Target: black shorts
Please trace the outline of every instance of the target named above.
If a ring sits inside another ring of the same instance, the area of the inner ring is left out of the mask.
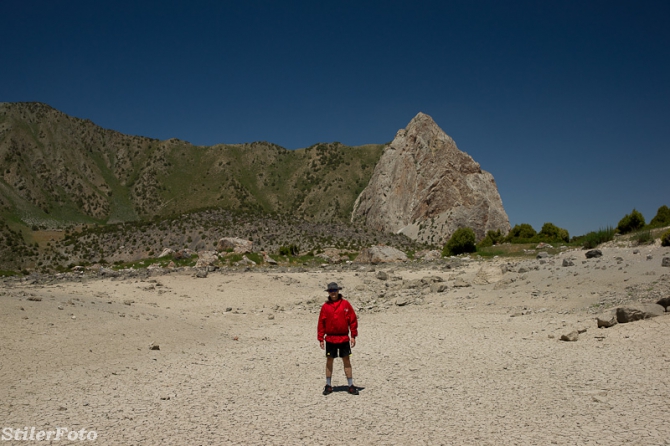
[[[347,357],[351,355],[351,349],[349,341],[341,343],[330,343],[326,341],[326,345],[325,349],[326,351],[326,356],[334,358],[339,357]]]

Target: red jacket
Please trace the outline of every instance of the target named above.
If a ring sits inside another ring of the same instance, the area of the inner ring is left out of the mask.
[[[349,331],[354,338],[358,337],[357,324],[357,318],[354,310],[350,303],[340,296],[340,298],[336,301],[329,300],[323,304],[319,315],[317,331],[318,333],[318,341],[323,341],[325,337],[328,342],[333,343],[349,342]]]

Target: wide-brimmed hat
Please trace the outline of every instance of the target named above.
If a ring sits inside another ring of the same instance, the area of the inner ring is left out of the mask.
[[[325,291],[329,292],[334,291],[338,291],[342,289],[342,287],[338,286],[338,284],[334,282],[332,282],[327,285],[327,289]]]

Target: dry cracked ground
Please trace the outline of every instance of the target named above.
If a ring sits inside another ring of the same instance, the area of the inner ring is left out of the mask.
[[[194,278],[191,271],[157,275],[144,280],[123,277],[37,285],[7,281],[0,288],[0,421],[0,428],[50,430],[60,427],[97,432],[96,445],[332,444],[539,445],[670,445],[670,314],[598,330],[593,316],[621,305],[653,301],[670,295],[670,268],[660,266],[670,249],[655,246],[643,248],[605,248],[600,259],[585,259],[583,251],[569,251],[547,259],[468,261],[452,270],[440,263],[352,268],[330,268],[299,272],[212,272],[205,278]],[[348,395],[339,359],[333,380],[336,392],[323,397],[324,358],[316,340],[316,319],[326,282],[338,281],[359,313],[360,335],[352,360],[359,396]],[[559,337],[574,330],[583,330],[576,342],[562,342]],[[440,277],[447,290],[428,286]],[[36,443],[11,439],[1,444]],[[573,259],[572,266],[561,266],[564,258]],[[379,271],[387,272],[387,281],[377,278]],[[61,444],[69,441],[43,441],[38,444]]]

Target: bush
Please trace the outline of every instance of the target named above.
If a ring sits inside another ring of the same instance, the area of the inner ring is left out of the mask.
[[[650,221],[649,226],[656,227],[660,227],[670,225],[670,209],[667,205],[663,205],[658,209],[655,217]]]
[[[500,243],[504,240],[504,236],[502,234],[500,230],[492,231],[494,230],[489,230],[484,238],[480,242],[477,246],[479,248],[483,248],[492,246]]]
[[[661,245],[664,246],[670,246],[670,230],[667,230],[661,237]]]
[[[533,238],[537,233],[531,225],[523,223],[525,224],[518,224],[513,227],[510,232],[505,239],[505,241],[512,242],[524,241]]]
[[[613,240],[615,231],[610,225],[604,229],[600,229],[597,231],[587,233],[584,237],[584,240],[582,245],[584,249],[594,249],[599,245],[606,242]]]
[[[631,213],[624,216],[618,223],[617,230],[620,234],[624,234],[632,232],[640,229],[645,226],[645,220],[643,216],[640,212],[635,209]]]
[[[299,253],[300,249],[299,245],[291,244],[287,246],[281,246],[279,249],[279,254],[285,256],[297,256]]]
[[[443,248],[442,255],[444,256],[475,252],[477,248],[475,244],[476,240],[475,234],[473,230],[469,228],[458,228],[452,235]]]
[[[638,245],[647,244],[652,243],[654,239],[651,233],[651,231],[647,230],[648,231],[643,231],[637,234],[635,238],[636,241]]]
[[[559,241],[569,242],[569,234],[566,229],[560,228],[551,223],[545,223],[542,228],[538,235],[540,239],[555,240]]]

